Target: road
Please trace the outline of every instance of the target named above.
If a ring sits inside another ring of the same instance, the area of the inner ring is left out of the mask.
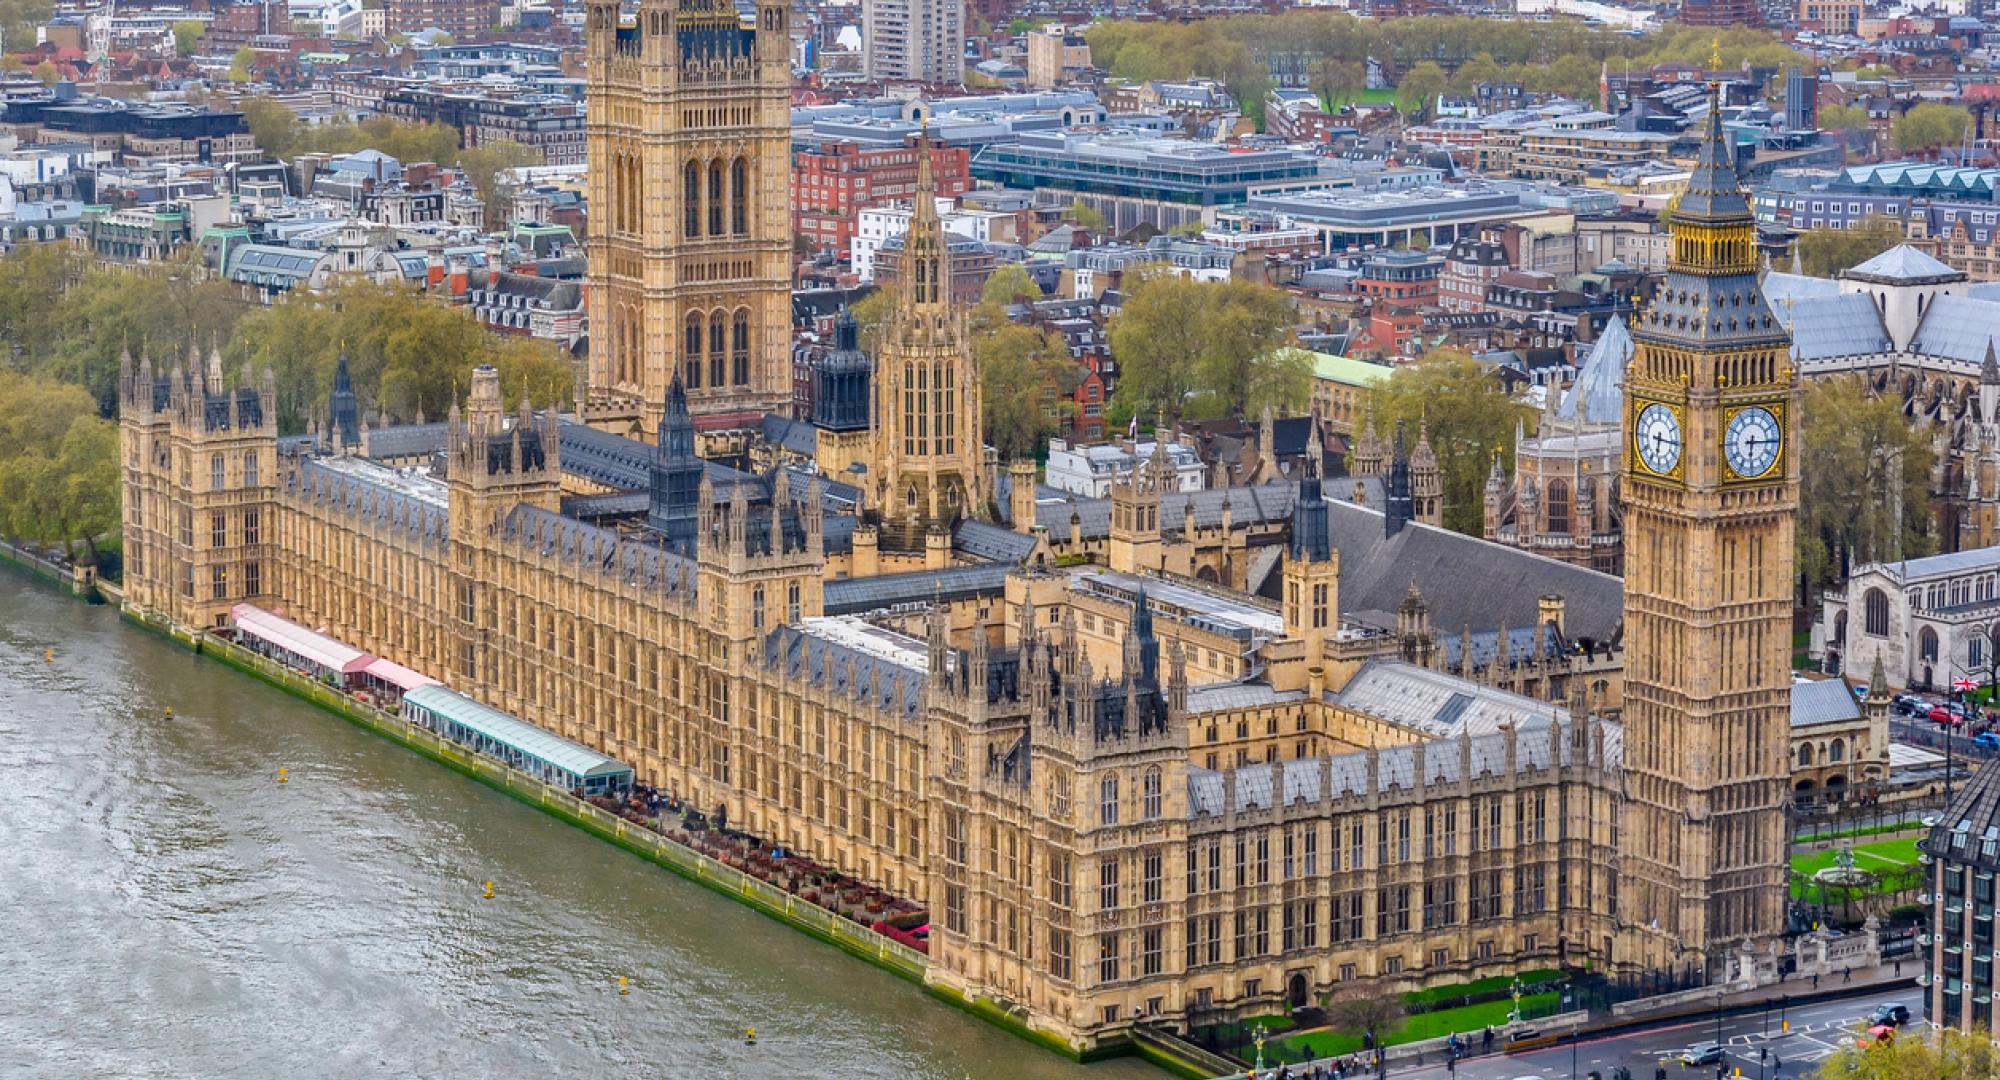
[[[1676,1060],[1681,1051],[1692,1044],[1720,1041],[1725,1045],[1727,1072],[1740,1067],[1745,1078],[1759,1077],[1760,1049],[1768,1049],[1781,1068],[1765,1061],[1763,1075],[1770,1080],[1805,1076],[1837,1047],[1861,1032],[1866,1015],[1879,1003],[1898,1002],[1909,1007],[1913,1022],[1922,1018],[1921,992],[1904,986],[1898,989],[1862,991],[1838,1000],[1786,1007],[1782,1018],[1789,1021],[1789,1032],[1781,1031],[1781,1012],[1774,1004],[1767,1023],[1762,1012],[1724,1016],[1719,1039],[1714,1018],[1675,1021],[1655,1027],[1578,1040],[1573,1052],[1570,1042],[1532,1052],[1472,1057],[1459,1062],[1455,1080],[1571,1080],[1582,1080],[1591,1070],[1606,1075],[1618,1064],[1631,1070],[1635,1080],[1651,1080],[1664,1061],[1669,1080],[1707,1080],[1715,1075],[1715,1067],[1686,1068]],[[1393,1070],[1393,1080],[1454,1080],[1447,1068],[1427,1062],[1425,1067]]]

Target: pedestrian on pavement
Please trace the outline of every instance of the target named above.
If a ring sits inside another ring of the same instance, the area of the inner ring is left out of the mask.
[[[1492,1028],[1489,1026],[1484,1029],[1482,1040],[1482,1052],[1491,1052],[1494,1039],[1494,1033]]]
[[[1845,966],[1843,969],[1844,983],[1851,983],[1852,979],[1852,970],[1851,966]]]
[[[1820,977],[1818,973],[1814,973],[1811,977],[1811,983],[1812,989],[1816,990],[1818,988]]]
[[[1897,959],[1894,963],[1894,975],[1900,978],[1901,960]]]

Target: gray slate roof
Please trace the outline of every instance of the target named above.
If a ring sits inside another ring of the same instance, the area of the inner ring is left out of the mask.
[[[1438,737],[1454,736],[1463,731],[1476,735],[1498,731],[1503,724],[1521,728],[1533,722],[1568,718],[1568,708],[1562,704],[1542,701],[1400,661],[1376,660],[1366,663],[1334,698],[1344,706]]]
[[[1861,708],[1850,686],[1843,678],[1797,681],[1791,685],[1790,702],[1790,723],[1794,728],[1822,723],[1852,721],[1861,718]]]
[[[814,632],[810,626],[782,626],[766,637],[762,655],[767,670],[784,670],[790,677],[815,686],[822,686],[851,699],[886,710],[901,712],[906,718],[915,719],[920,712],[925,673],[891,661],[863,648]]]
[[[1539,619],[1538,597],[1554,594],[1565,598],[1565,635],[1572,641],[1586,638],[1608,643],[1620,630],[1623,611],[1622,582],[1619,578],[1437,527],[1412,523],[1385,540],[1381,510],[1330,500],[1328,517],[1334,545],[1340,552],[1341,609],[1347,616],[1369,618],[1388,629],[1394,626],[1394,614],[1414,579],[1429,609],[1431,622],[1438,635],[1452,635],[1468,624],[1475,630],[1533,625]]]
[[[1190,818],[1368,794],[1368,757],[1374,753],[1378,788],[1414,790],[1421,784],[1454,784],[1469,770],[1470,778],[1507,775],[1507,733],[1495,733],[1344,754],[1249,765],[1222,771],[1194,768],[1188,770]],[[1549,720],[1539,719],[1520,729],[1514,741],[1514,770],[1518,774],[1574,763],[1578,758],[1567,719],[1552,729]],[[1586,738],[1602,740],[1605,762],[1614,768],[1622,759],[1622,727],[1613,721],[1592,720]]]
[[[1224,502],[1226,496],[1234,523],[1265,523],[1289,518],[1296,493],[1294,484],[1278,481],[1266,485],[1167,493],[1161,499],[1161,521],[1164,531],[1181,528],[1191,504],[1197,527],[1219,526]],[[1057,540],[1067,540],[1072,513],[1079,517],[1084,539],[1102,538],[1109,534],[1110,502],[1109,498],[1078,498],[1063,502],[1039,503],[1036,520]]]
[[[1634,343],[1622,316],[1613,318],[1590,348],[1589,355],[1570,390],[1566,392],[1557,410],[1557,415],[1564,419],[1582,419],[1601,423],[1619,421],[1622,416],[1625,373],[1634,351]]]
[[[1930,255],[1908,244],[1900,244],[1848,270],[1845,276],[1855,279],[1887,283],[1910,283],[1935,280],[1962,280],[1966,275]]]
[[[1910,345],[1910,351],[1926,355],[1950,358],[1972,364],[1980,363],[2000,326],[2000,304],[1953,295],[1940,295],[1935,298],[1926,312]]]
[[[950,602],[981,596],[996,596],[1004,591],[1006,576],[1013,564],[992,563],[827,581],[824,586],[824,609],[828,615],[856,614],[905,605],[927,605],[940,600]]]
[[[1802,361],[1888,352],[1893,345],[1876,307],[1867,295],[1858,293],[1806,296],[1786,305],[1774,305],[1774,313],[1793,335],[1794,355]]]

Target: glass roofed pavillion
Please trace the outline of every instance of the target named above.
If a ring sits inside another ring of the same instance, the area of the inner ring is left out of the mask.
[[[635,771],[628,765],[436,684],[409,689],[403,696],[403,716],[414,723],[421,724],[437,734],[561,788],[586,795],[610,795],[631,788]]]

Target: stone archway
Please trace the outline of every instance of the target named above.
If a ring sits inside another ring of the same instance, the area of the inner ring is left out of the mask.
[[[1309,986],[1306,975],[1301,972],[1294,972],[1288,982],[1287,999],[1289,1006],[1294,1009],[1306,1008],[1310,1003]]]

